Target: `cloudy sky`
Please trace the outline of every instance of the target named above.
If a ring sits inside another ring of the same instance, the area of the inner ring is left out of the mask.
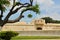
[[[46,17],[47,16],[57,20],[60,20],[60,0],[38,0],[40,1],[36,1],[40,4],[40,10],[41,12],[40,17]]]
[[[23,21],[30,22],[31,20],[44,17],[50,17],[56,20],[60,20],[60,0],[34,0],[34,4],[38,3],[40,8],[40,15],[36,15],[35,12],[29,11],[28,11],[23,14],[25,17],[22,19],[20,20]],[[14,15],[10,17],[10,19],[14,19],[18,17],[20,12],[21,11],[18,12]],[[29,2],[29,0],[15,0],[17,1],[21,1],[22,3]],[[26,16],[31,13],[33,16],[32,18],[29,18]],[[5,10],[4,16],[6,16],[9,11],[9,7],[6,12]],[[11,2],[12,2],[12,1],[11,0]],[[28,13],[29,14],[27,14],[27,13]]]

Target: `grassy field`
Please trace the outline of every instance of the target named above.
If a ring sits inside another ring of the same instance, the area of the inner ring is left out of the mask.
[[[15,40],[60,40],[60,39],[12,39]]]
[[[10,40],[60,40],[60,36],[15,36],[17,37],[14,37]]]

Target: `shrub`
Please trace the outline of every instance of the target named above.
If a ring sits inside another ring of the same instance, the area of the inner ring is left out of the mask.
[[[7,31],[3,31],[5,32],[0,32],[0,38],[6,40],[10,40],[12,36],[13,37],[18,35],[18,33],[17,32]]]

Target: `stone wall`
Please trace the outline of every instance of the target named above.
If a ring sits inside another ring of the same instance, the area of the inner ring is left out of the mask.
[[[56,24],[45,24],[47,25],[43,25],[43,30],[60,30],[60,24],[58,25],[59,24],[54,25]]]
[[[19,33],[19,36],[60,36],[60,30],[56,31],[58,30],[52,30],[54,31],[50,30],[43,31],[45,30],[41,31],[21,31],[17,32]]]
[[[2,31],[28,31],[26,30],[31,31],[36,30],[35,26],[31,25],[24,25],[26,26],[23,25],[21,26],[4,26],[2,29]]]

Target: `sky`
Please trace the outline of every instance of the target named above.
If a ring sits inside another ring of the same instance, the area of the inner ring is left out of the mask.
[[[39,5],[40,15],[37,14],[36,16],[36,13],[32,11],[28,11],[23,14],[25,17],[20,20],[21,21],[30,22],[34,19],[39,19],[43,17],[50,17],[54,19],[55,20],[60,20],[60,0],[34,0],[34,4],[33,2],[34,6],[36,3]],[[20,12],[22,11],[20,9],[16,14],[12,15],[9,19],[13,19],[12,20],[18,17]],[[9,11],[9,7],[6,8],[8,9],[4,12],[4,15],[3,20],[4,18],[7,14]],[[25,3],[30,1],[28,0],[15,0],[17,1],[21,1],[21,3]],[[32,18],[28,18],[27,16],[28,14],[32,14],[34,16]],[[11,3],[12,5],[12,0]]]

